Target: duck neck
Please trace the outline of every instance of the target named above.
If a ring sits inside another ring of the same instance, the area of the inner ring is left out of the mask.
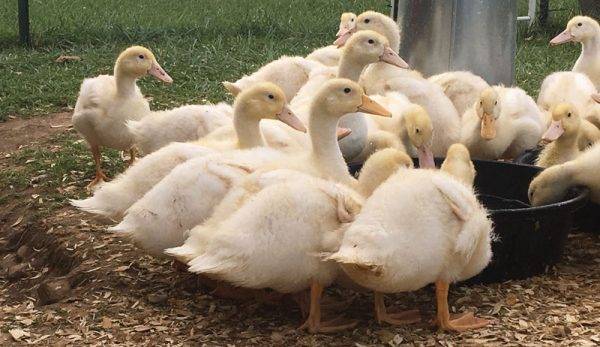
[[[249,117],[245,116],[241,110],[236,109],[233,120],[234,128],[237,136],[239,149],[246,149],[256,147],[260,147],[265,145],[260,128],[260,118]]]
[[[117,64],[115,67],[114,72],[116,83],[117,94],[121,96],[129,96],[135,94],[137,76],[131,74],[124,71],[124,69]]]
[[[592,37],[587,38],[581,42],[582,46],[582,50],[581,55],[583,57],[588,57],[596,59],[600,53],[600,33],[598,32],[591,36]]]
[[[356,180],[350,176],[346,163],[343,158],[342,154],[337,141],[337,120],[335,117],[324,115],[320,108],[312,105],[309,121],[309,132],[312,146],[311,155],[323,176],[330,177],[339,182],[355,184]]]
[[[353,81],[358,82],[363,69],[364,69],[365,65],[360,63],[354,59],[348,54],[342,54],[342,58],[341,56],[337,75],[338,78],[344,78],[349,79]]]
[[[555,148],[559,151],[569,151],[573,149],[573,148],[577,148],[578,144],[577,143],[578,133],[579,132],[575,131],[573,132],[569,132],[564,134],[557,139],[555,141]]]

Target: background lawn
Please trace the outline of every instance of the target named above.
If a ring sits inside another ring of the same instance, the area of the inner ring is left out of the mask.
[[[11,116],[40,115],[73,106],[82,78],[111,72],[115,57],[124,48],[133,44],[146,45],[155,52],[161,64],[176,81],[172,86],[165,86],[148,77],[140,82],[143,92],[153,98],[153,108],[160,109],[187,103],[215,102],[227,98],[219,82],[223,80],[233,80],[284,54],[293,55],[304,55],[316,47],[329,44],[334,37],[340,13],[349,10],[359,13],[369,8],[389,14],[389,1],[379,0],[345,1],[304,0],[296,1],[274,0],[248,1],[244,0],[214,1],[183,0],[179,1],[148,0],[144,1],[100,0],[30,0],[30,9],[34,49],[22,49],[17,42],[17,0],[0,0],[0,115],[0,122]],[[517,60],[517,84],[535,96],[542,78],[552,71],[570,69],[580,50],[571,45],[549,48],[548,40],[562,29],[568,18],[578,11],[577,0],[551,0],[551,8],[561,10],[552,12],[547,26],[529,31],[525,25],[520,25]],[[55,59],[61,54],[81,56],[83,60],[79,62],[55,63]],[[526,0],[520,0],[520,13],[526,13]]]

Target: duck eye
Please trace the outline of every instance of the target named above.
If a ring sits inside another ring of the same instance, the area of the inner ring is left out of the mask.
[[[346,87],[344,90],[344,94],[345,93],[347,94],[351,92],[351,88]]]
[[[353,19],[352,17],[351,22],[354,22],[354,18]]]
[[[480,105],[482,106],[483,105],[483,101],[480,101]]]
[[[418,128],[416,128],[415,131],[417,134],[420,133],[420,129]]]
[[[145,58],[144,55],[139,55],[138,58],[140,59],[144,59]]]
[[[365,19],[364,21],[365,23],[369,23],[370,21],[370,19]]]
[[[370,44],[374,44],[374,40],[373,39],[369,39],[368,42]]]
[[[268,94],[268,98],[270,99],[274,99],[274,95],[270,94]]]
[[[571,118],[569,117],[571,117],[571,113],[569,112],[567,115],[567,117]]]
[[[497,105],[497,101],[496,102],[495,100],[494,105]]]
[[[583,24],[581,22],[577,24],[580,28]]]

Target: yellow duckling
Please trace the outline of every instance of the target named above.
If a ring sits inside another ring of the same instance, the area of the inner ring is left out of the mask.
[[[546,141],[552,141],[542,151],[535,165],[543,167],[548,167],[566,162],[576,158],[580,152],[578,144],[578,138],[581,126],[581,119],[576,109],[569,103],[560,103],[552,110],[552,122],[542,139]]]

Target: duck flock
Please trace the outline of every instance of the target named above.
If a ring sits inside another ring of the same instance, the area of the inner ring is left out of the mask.
[[[120,53],[112,76],[104,75],[83,80],[73,116],[73,125],[89,144],[96,166],[96,175],[88,188],[95,188],[91,197],[71,202],[80,209],[121,222],[107,229],[125,236],[149,254],[168,258],[221,289],[253,291],[257,295],[291,294],[298,302],[305,322],[301,325],[312,333],[337,331],[355,326],[357,322],[339,318],[328,321],[321,318],[321,299],[324,288],[333,284],[374,293],[374,317],[379,323],[404,324],[420,320],[418,311],[396,312],[386,307],[383,295],[416,290],[435,283],[437,313],[435,322],[441,329],[459,331],[491,324],[471,313],[450,316],[447,299],[449,285],[475,276],[487,266],[491,258],[492,223],[472,186],[476,172],[470,158],[493,160],[514,158],[523,152],[544,145],[536,164],[546,168],[531,184],[528,197],[535,206],[560,201],[572,185],[588,185],[594,201],[600,204],[600,145],[594,144],[600,137],[600,25],[590,17],[576,16],[551,43],[580,42],[583,50],[572,71],[554,72],[544,79],[537,102],[519,87],[491,86],[483,79],[467,71],[453,71],[426,78],[399,57],[400,36],[398,24],[386,15],[368,10],[361,14],[343,13],[335,44],[317,49],[305,57],[284,56],[235,81],[222,83],[235,98],[234,104],[185,105],[171,110],[151,111],[135,80],[149,74],[166,83],[173,82],[150,50],[136,45]],[[101,168],[101,147],[131,151],[130,168],[108,183]],[[357,179],[348,172],[348,163],[364,163]],[[434,157],[446,157],[440,169],[435,169]],[[412,157],[418,157],[419,169],[413,168]],[[134,161],[137,151],[144,155]]]

